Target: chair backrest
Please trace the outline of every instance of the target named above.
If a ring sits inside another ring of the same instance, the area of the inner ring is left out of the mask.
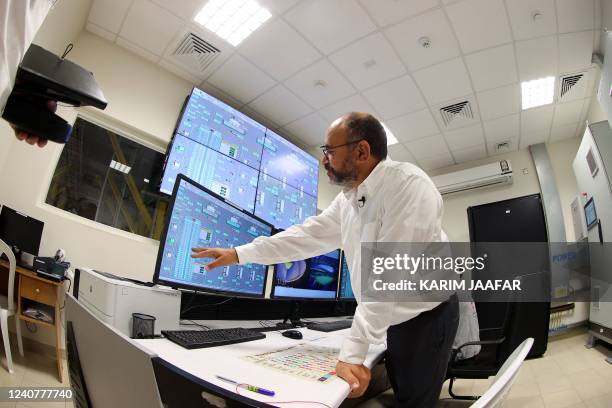
[[[131,339],[99,319],[70,294],[66,294],[66,321],[70,331],[67,335],[67,339],[73,338],[75,344],[70,344],[67,348],[69,355],[69,364],[71,383],[75,382],[74,372],[79,364],[82,371],[82,379],[92,407],[136,407],[149,408],[162,406],[152,364],[152,360],[156,355],[145,349]],[[76,365],[74,358],[76,353],[78,358]]]
[[[495,377],[491,386],[470,408],[488,408],[501,407],[519,373],[520,368],[531,348],[534,342],[534,338],[527,338],[518,346],[505,362],[500,369]]]
[[[8,308],[9,312],[14,312],[15,308],[14,295],[14,285],[16,265],[16,259],[14,254],[12,250],[9,245],[4,242],[5,241],[0,240],[0,255],[5,254],[9,261],[8,287]]]

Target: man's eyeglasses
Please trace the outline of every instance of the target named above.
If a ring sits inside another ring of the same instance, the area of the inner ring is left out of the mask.
[[[346,146],[358,143],[366,139],[360,139],[354,141],[339,145],[333,146],[323,145],[319,147],[322,151],[322,152],[325,157],[328,157],[329,152],[334,150],[335,149]]]

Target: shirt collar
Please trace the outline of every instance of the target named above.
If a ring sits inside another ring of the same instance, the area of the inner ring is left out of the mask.
[[[360,185],[355,188],[345,188],[342,190],[344,194],[347,199],[355,196],[362,195],[369,195],[374,194],[376,190],[380,187],[382,179],[384,175],[384,171],[391,161],[388,159],[384,159],[378,163],[375,167],[367,177]]]

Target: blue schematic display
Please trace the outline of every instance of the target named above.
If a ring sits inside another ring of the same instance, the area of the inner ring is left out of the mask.
[[[261,173],[260,174],[255,205],[255,215],[274,225],[275,227],[285,229],[292,225],[301,223],[307,218],[316,214],[317,204],[316,198],[274,178]]]
[[[317,198],[318,186],[318,172],[319,164],[318,160],[283,138],[279,135],[267,129],[266,133],[261,165],[260,171],[312,196]]]
[[[338,298],[341,300],[351,300],[355,299],[351,284],[350,278],[350,274],[348,266],[344,252],[342,255],[340,284],[339,289]]]
[[[184,136],[177,134],[174,139],[167,159],[166,166],[160,189],[164,193],[171,194],[176,180],[179,174],[184,174],[224,198],[253,213],[258,177],[258,171],[242,164],[228,157]]]
[[[340,250],[335,250],[329,253],[303,260],[287,262],[275,265],[274,270],[274,288],[273,297],[309,299],[335,299],[338,285]]]
[[[255,169],[259,170],[260,166],[266,128],[262,125],[245,115],[204,92],[194,87],[176,132]],[[185,174],[192,178],[190,174]]]
[[[166,229],[165,240],[161,243],[158,264],[158,276],[164,283],[199,290],[219,291],[253,296],[264,296],[266,266],[257,264],[237,265],[227,267],[217,268],[206,272],[205,265],[212,259],[191,259],[191,247],[212,247],[231,248],[248,243],[258,236],[270,236],[273,230],[270,226],[235,208],[181,177],[180,182]]]

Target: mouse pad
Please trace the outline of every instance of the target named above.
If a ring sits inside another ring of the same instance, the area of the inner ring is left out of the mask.
[[[296,377],[306,380],[320,382],[325,382],[332,378],[335,378],[335,369],[338,359],[339,349],[326,347],[316,346],[309,344],[299,344],[289,348],[259,354],[241,357],[241,359]]]

